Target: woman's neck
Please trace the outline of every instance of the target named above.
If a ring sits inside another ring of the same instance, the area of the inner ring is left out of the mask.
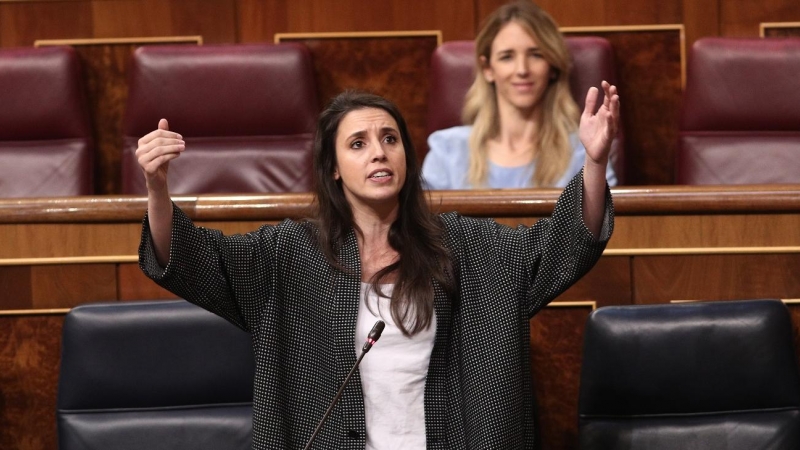
[[[496,164],[509,167],[518,166],[530,163],[536,155],[541,112],[540,108],[533,108],[529,111],[522,110],[507,104],[501,104],[499,108],[499,120],[500,126],[498,135],[489,141],[489,160]]]
[[[395,205],[392,209],[378,210],[367,207],[352,205],[353,219],[357,230],[356,234],[360,255],[362,271],[362,281],[370,281],[377,272],[397,261],[399,254],[390,246],[388,238],[390,228],[398,216],[399,205]],[[384,281],[393,282],[393,278]]]
[[[510,149],[520,147],[520,144],[529,145],[530,142],[534,142],[538,134],[540,121],[542,114],[542,110],[538,105],[528,109],[520,109],[506,102],[499,102],[498,106],[499,122],[500,125],[497,140],[502,143],[507,145]]]

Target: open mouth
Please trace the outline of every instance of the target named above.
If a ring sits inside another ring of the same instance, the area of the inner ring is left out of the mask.
[[[370,174],[368,178],[378,180],[387,178],[392,176],[392,172],[388,170],[379,170]]]

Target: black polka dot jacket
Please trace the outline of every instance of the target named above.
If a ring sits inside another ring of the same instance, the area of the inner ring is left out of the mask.
[[[608,189],[602,235],[596,240],[583,223],[581,207],[582,175],[578,173],[560,196],[552,217],[538,221],[533,226],[512,228],[487,220],[464,217],[454,212],[439,215],[446,228],[445,244],[453,253],[459,296],[449,299],[438,285],[434,286],[437,330],[425,388],[425,417],[428,449],[533,449],[534,438],[533,397],[529,350],[529,318],[586,273],[599,258],[613,230],[613,207]],[[145,217],[139,253],[140,265],[146,274],[168,290],[217,314],[252,334],[256,360],[253,430],[253,449],[302,449],[356,358],[354,343],[360,287],[359,252],[354,232],[350,232],[339,256],[352,273],[343,273],[330,267],[315,246],[313,225],[287,220],[244,235],[224,236],[218,231],[194,226],[190,219],[175,206],[169,264],[164,269],[157,265]],[[315,442],[314,449],[363,449],[365,445],[365,421],[361,386],[356,373]]]

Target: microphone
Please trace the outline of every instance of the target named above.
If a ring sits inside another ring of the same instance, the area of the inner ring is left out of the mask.
[[[370,331],[359,356],[356,362],[345,378],[338,391],[304,448],[304,450],[310,450],[313,443],[317,435],[323,426],[342,394],[344,389],[365,355],[379,339],[385,327],[385,322],[379,319]]]

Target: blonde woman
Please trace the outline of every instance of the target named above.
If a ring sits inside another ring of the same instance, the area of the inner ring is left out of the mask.
[[[523,0],[504,5],[488,17],[476,40],[477,75],[466,96],[462,117],[466,125],[438,131],[429,136],[429,152],[423,164],[423,177],[427,189],[563,187],[587,164],[583,122],[595,112],[586,108],[582,116],[570,93],[569,82],[571,59],[563,38],[552,18],[532,2]],[[607,165],[606,178],[609,185],[616,185],[616,177],[611,165]]]

